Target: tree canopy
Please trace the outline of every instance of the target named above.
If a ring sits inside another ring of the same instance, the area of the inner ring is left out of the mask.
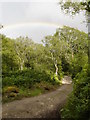
[[[87,0],[80,2],[70,0],[66,0],[66,2],[62,0],[60,1],[61,9],[66,13],[70,13],[68,14],[74,15],[82,11],[82,10],[87,12],[86,13],[87,15],[89,11],[90,13],[90,1],[88,0]]]

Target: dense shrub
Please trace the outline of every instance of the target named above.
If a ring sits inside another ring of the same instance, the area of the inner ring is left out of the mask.
[[[50,75],[48,75],[45,71],[39,72],[41,71],[31,70],[23,70],[25,71],[20,71],[8,73],[7,78],[5,74],[3,77],[3,81],[2,79],[3,87],[8,86],[16,85],[17,87],[21,87],[21,86],[29,88],[33,86],[36,82],[38,83],[42,81],[48,81],[46,82],[50,81],[51,78]],[[53,82],[52,79],[51,81]]]
[[[88,69],[87,65],[86,65],[81,72],[82,73],[77,74],[76,78],[74,80],[74,86],[73,91],[69,98],[67,103],[64,109],[62,109],[62,118],[68,119],[66,118],[72,118],[76,120],[84,119],[87,120],[89,118],[90,110],[90,98],[89,94],[90,88],[90,81],[89,83],[90,79],[90,76],[88,74]]]

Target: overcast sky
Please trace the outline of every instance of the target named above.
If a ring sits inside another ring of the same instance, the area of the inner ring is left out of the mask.
[[[59,25],[60,26],[66,25],[69,26],[76,28],[77,28],[86,32],[87,32],[86,24],[82,22],[87,18],[85,18],[84,13],[82,13],[78,15],[73,18],[69,16],[65,15],[61,12],[60,7],[57,1],[59,0],[54,0],[52,3],[51,0],[48,1],[50,2],[35,2],[37,1],[31,2],[4,2],[0,3],[0,23],[4,25],[4,29],[1,30],[1,33],[3,33],[7,35],[9,37],[19,37],[20,35],[25,36],[27,35],[28,36],[37,42],[39,42],[44,36],[55,33],[55,32]]]

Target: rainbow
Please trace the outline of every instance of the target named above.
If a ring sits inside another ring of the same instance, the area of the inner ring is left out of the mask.
[[[52,27],[61,28],[62,26],[62,25],[55,23],[41,22],[27,22],[25,23],[20,23],[16,24],[4,25],[4,28],[2,29],[8,29],[21,27],[36,26],[47,26]]]

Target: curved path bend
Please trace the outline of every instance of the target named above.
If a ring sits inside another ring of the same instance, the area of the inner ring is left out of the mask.
[[[71,78],[67,76],[65,76],[62,80],[63,85],[59,88],[56,90],[52,92],[50,92],[46,94],[41,95],[29,98],[25,98],[21,100],[17,100],[9,103],[3,104],[2,109],[2,117],[5,118],[58,118],[60,117],[59,112],[59,111],[63,106],[66,103],[68,95],[71,93],[73,86],[71,82]]]

